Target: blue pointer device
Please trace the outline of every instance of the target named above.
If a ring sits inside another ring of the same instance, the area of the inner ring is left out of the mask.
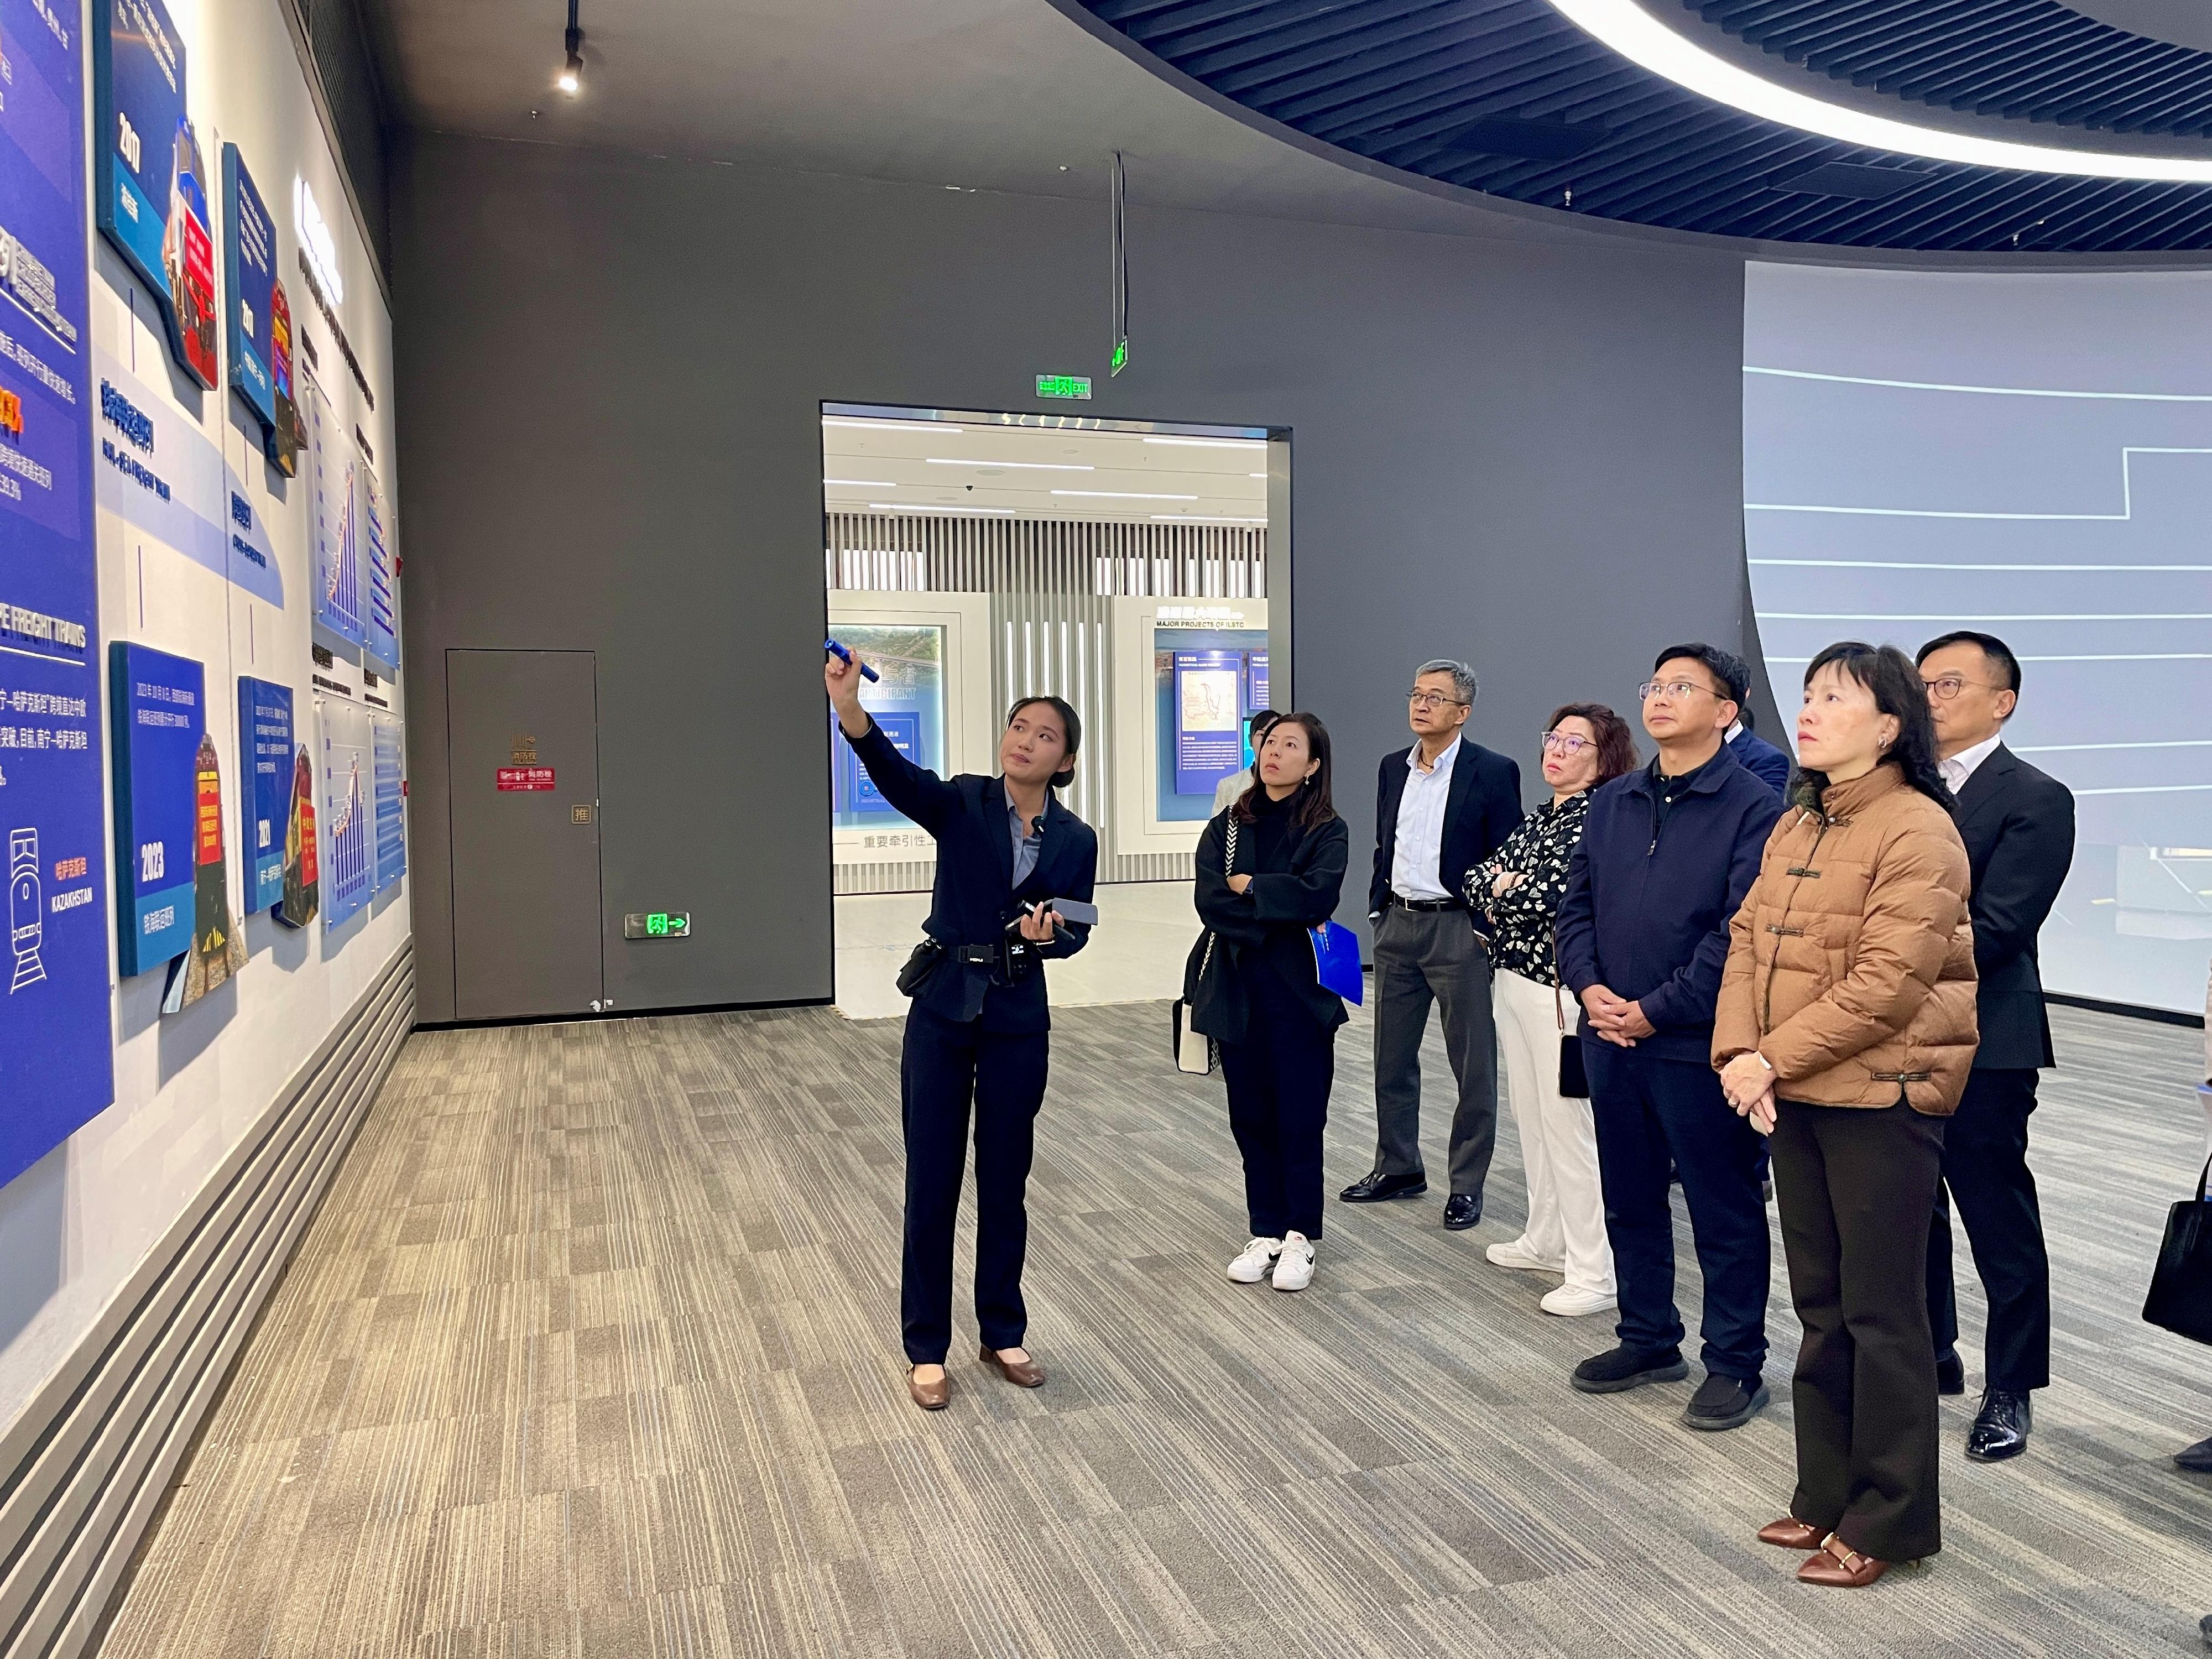
[[[823,649],[850,664],[854,659],[848,648],[833,638],[826,638]],[[860,667],[863,678],[871,682],[880,682],[880,675],[875,668],[865,663],[860,663]]]

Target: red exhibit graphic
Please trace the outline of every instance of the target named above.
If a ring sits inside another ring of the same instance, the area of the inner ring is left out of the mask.
[[[527,792],[550,792],[556,787],[556,771],[552,767],[535,766],[502,767],[496,769],[496,788],[501,793]]]
[[[238,924],[229,908],[220,764],[212,737],[203,733],[196,761],[192,840],[194,850],[193,892],[194,923],[191,948],[172,963],[163,1012],[178,1012],[222,985],[246,965],[246,953]]]
[[[286,833],[283,901],[275,912],[278,920],[295,928],[304,928],[319,912],[318,854],[313,767],[307,749],[303,744],[297,751],[291,799],[291,811]]]
[[[162,238],[162,261],[188,365],[210,386],[215,385],[219,368],[215,337],[216,313],[214,270],[214,248],[204,179],[205,173],[196,137],[188,120],[179,119],[173,141],[169,217]]]

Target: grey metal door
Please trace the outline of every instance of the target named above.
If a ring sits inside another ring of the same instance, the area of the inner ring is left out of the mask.
[[[586,651],[451,649],[447,653],[456,1014],[464,1020],[573,1015],[598,1008],[603,995],[595,655]]]

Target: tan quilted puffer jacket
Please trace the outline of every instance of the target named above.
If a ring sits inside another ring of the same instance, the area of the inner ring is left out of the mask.
[[[1759,874],[1731,925],[1731,944],[1718,1002],[1712,1054],[1716,1067],[1755,1048],[1774,1069],[1776,1097],[1808,1103],[1878,1108],[1897,1104],[1901,1091],[1914,1110],[1944,1116],[1956,1110],[1977,1047],[1976,975],[1968,909],[1969,864],[1960,835],[1944,807],[1906,783],[1898,765],[1885,763],[1867,775],[1827,789],[1822,811],[1796,805],[1778,822],[1765,849]]]

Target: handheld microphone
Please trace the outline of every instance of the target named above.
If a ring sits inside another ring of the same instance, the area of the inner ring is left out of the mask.
[[[825,638],[823,649],[848,663],[854,662],[853,653],[848,647],[833,638]],[[880,675],[873,666],[863,662],[859,665],[862,677],[869,682],[880,682]]]

